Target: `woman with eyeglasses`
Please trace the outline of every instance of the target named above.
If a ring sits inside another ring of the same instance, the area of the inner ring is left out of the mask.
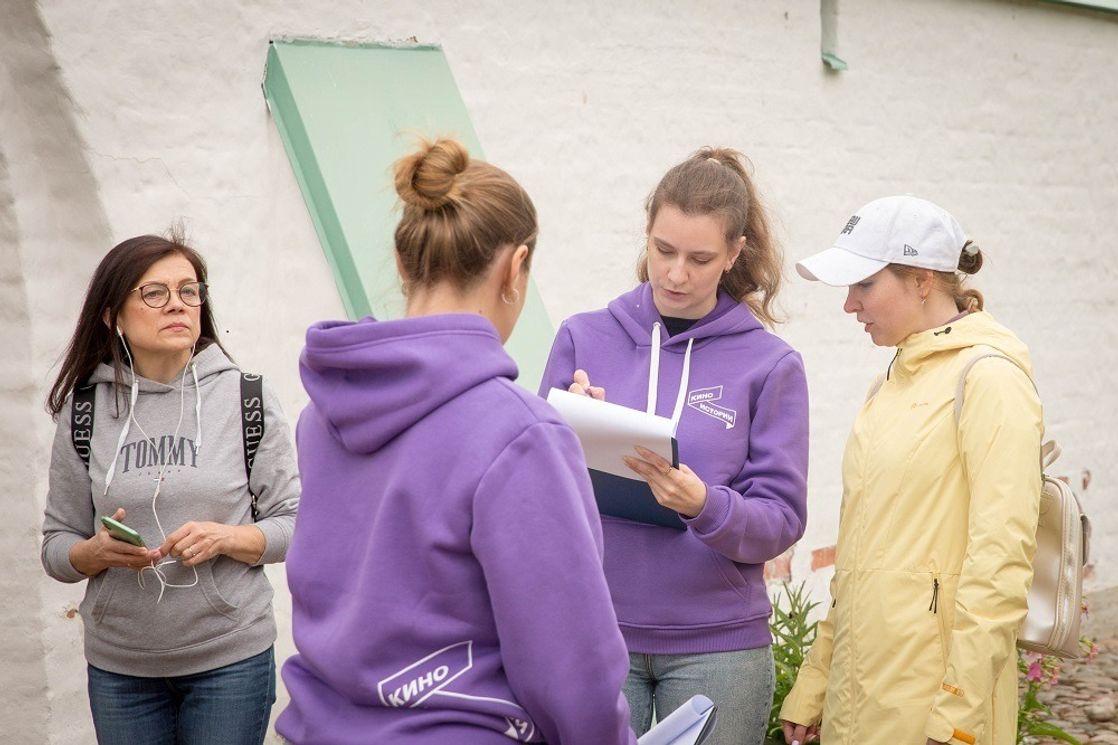
[[[48,410],[57,419],[43,529],[42,562],[49,575],[62,582],[87,582],[81,607],[90,704],[98,742],[102,745],[213,743],[258,745],[264,740],[275,695],[274,624],[271,588],[262,566],[285,559],[301,490],[289,430],[275,394],[255,376],[243,375],[221,347],[208,297],[205,261],[180,238],[146,235],[125,240],[110,251],[96,269],[60,371],[49,394]]]

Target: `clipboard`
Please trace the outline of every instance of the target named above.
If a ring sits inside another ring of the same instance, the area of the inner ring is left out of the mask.
[[[659,455],[678,467],[678,443],[674,436],[675,425],[671,419],[555,388],[551,388],[546,399],[575,432],[582,447],[600,514],[652,525],[684,530],[686,526],[677,512],[661,505],[656,500],[648,484],[625,464],[623,456],[635,456],[635,448],[639,445]]]

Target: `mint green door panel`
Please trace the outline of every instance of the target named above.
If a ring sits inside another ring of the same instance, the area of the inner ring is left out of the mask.
[[[462,141],[474,157],[485,157],[441,48],[426,46],[393,47],[292,40],[271,43],[263,82],[264,93],[348,315],[354,319],[371,313],[379,318],[397,318],[403,315],[404,304],[395,267],[393,236],[399,215],[390,164],[413,148],[415,136],[450,135]],[[554,331],[534,284],[530,283],[524,311],[507,348],[520,367],[520,383],[533,391],[538,385]]]

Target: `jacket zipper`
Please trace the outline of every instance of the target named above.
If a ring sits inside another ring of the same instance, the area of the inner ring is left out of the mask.
[[[886,380],[889,380],[891,376],[891,371],[894,364],[899,357],[902,350],[898,348],[893,358],[890,362],[887,368]]]
[[[928,610],[936,614],[938,613],[938,602],[939,582],[938,578],[933,577],[933,588],[931,601]]]

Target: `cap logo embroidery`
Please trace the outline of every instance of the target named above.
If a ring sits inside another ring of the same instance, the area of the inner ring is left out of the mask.
[[[918,251],[906,243],[904,246],[903,253],[904,256],[918,256]]]
[[[860,220],[860,216],[855,215],[850,218],[839,235],[852,233],[853,229]]]

